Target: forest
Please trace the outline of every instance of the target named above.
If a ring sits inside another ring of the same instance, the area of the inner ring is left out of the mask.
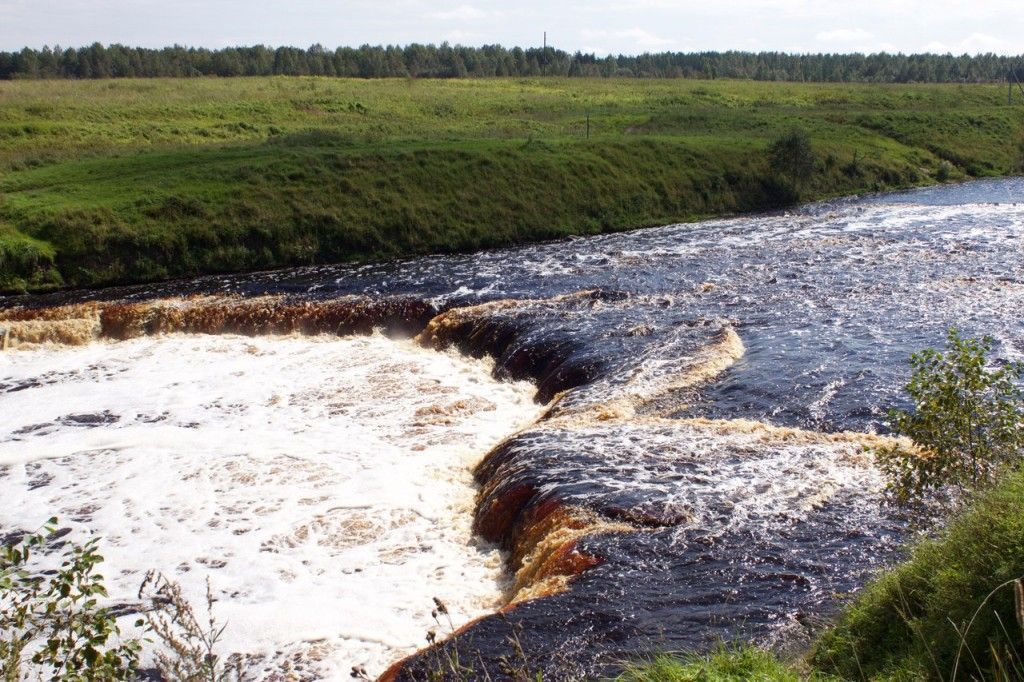
[[[308,48],[259,46],[212,49],[176,46],[154,49],[95,43],[87,47],[65,49],[57,46],[0,53],[0,79],[93,79],[110,78],[282,76],[327,76],[369,78],[472,78],[558,76],[562,77],[728,79],[805,82],[870,83],[990,83],[1024,79],[1024,58],[988,54],[955,56],[950,54],[789,54],[773,52],[752,53],[739,51],[600,56],[551,48],[506,48],[496,44],[477,47],[430,45],[338,47],[334,51],[317,44]]]

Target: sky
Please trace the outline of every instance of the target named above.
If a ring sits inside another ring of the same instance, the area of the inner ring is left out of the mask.
[[[8,50],[47,45],[80,46],[95,42],[157,47],[175,44],[215,48],[259,44],[307,47],[317,42],[331,49],[341,45],[431,43],[474,45],[540,46],[547,30],[549,44],[570,51],[594,52],[600,55],[671,51],[727,50],[807,52],[928,52],[1024,54],[1024,16],[1020,0],[633,0],[505,0],[185,0],[0,0],[0,49]]]

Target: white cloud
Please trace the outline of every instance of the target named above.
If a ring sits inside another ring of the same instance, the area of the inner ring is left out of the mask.
[[[486,36],[480,32],[470,31],[454,30],[446,33],[442,38],[446,42],[457,45],[478,45],[486,41]]]
[[[463,4],[451,10],[431,13],[429,16],[436,19],[462,21],[474,21],[486,18],[490,15],[488,12],[473,5]]]
[[[961,46],[967,53],[994,52],[1007,52],[1013,47],[1010,42],[988,34],[980,33],[973,33],[961,42]],[[1016,47],[1020,47],[1019,42]]]
[[[644,49],[663,48],[672,45],[675,41],[658,36],[638,27],[617,31],[586,29],[580,31],[581,36],[587,41],[613,39],[631,42],[634,46]]]
[[[963,54],[995,53],[1006,54],[1013,52],[1014,45],[1003,39],[985,33],[974,33],[961,40],[951,43],[939,41],[931,41],[924,47],[924,51],[943,54],[950,53],[958,55]]]
[[[816,40],[826,43],[852,43],[870,41],[874,36],[870,33],[862,29],[839,29],[820,32],[816,35]]]
[[[828,3],[822,2],[815,3],[808,0],[730,0],[726,2],[692,2],[685,0],[595,0],[591,2],[572,6],[574,12],[605,13],[620,13],[655,12],[680,16],[726,16],[740,18],[748,17],[757,13],[781,14],[807,16],[818,13],[819,8]]]

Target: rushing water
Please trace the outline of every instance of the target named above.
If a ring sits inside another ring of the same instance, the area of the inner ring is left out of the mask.
[[[948,326],[995,337],[1000,358],[1024,357],[1024,205],[1024,180],[1009,179],[813,205],[792,213],[710,221],[469,255],[434,257],[383,265],[321,267],[59,297],[50,302],[98,299],[139,301],[185,294],[272,296],[272,315],[295,315],[295,307],[413,298],[425,306],[414,315],[380,320],[386,327],[416,333],[438,312],[420,336],[420,344],[494,358],[497,378],[533,380],[539,402],[550,403],[544,419],[503,442],[475,472],[481,491],[474,511],[476,532],[506,550],[517,605],[501,616],[482,619],[460,637],[460,646],[492,663],[509,652],[508,637],[515,633],[531,660],[546,662],[551,680],[606,673],[637,649],[698,647],[716,638],[744,636],[781,644],[800,640],[848,593],[899,554],[907,523],[880,504],[882,481],[862,449],[873,433],[885,433],[885,409],[900,404],[911,351],[941,344]],[[138,328],[166,329],[177,304],[170,307]],[[399,673],[416,678],[431,662],[422,656]],[[112,312],[88,329],[120,330]],[[305,311],[303,321],[273,326],[275,332],[314,325]],[[257,329],[248,313],[226,327]],[[336,370],[318,364],[319,378],[327,382]]]
[[[182,585],[193,604],[203,605],[206,576],[219,598],[215,614],[228,625],[224,649],[248,655],[250,672],[290,673],[301,679],[345,678],[354,664],[379,673],[392,659],[414,652],[434,624],[432,597],[445,598],[456,623],[481,615],[500,605],[505,587],[499,552],[471,540],[473,490],[470,468],[487,448],[537,416],[530,385],[493,382],[486,365],[378,337],[206,337],[171,335],[69,349],[37,349],[0,356],[0,373],[9,386],[0,396],[0,488],[3,492],[0,528],[31,529],[53,514],[80,533],[102,536],[109,591],[116,602],[133,601],[146,570],[155,568]]]

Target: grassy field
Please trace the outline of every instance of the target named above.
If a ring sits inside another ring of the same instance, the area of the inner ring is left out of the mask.
[[[98,285],[323,262],[371,260],[423,253],[461,251],[578,234],[589,234],[780,206],[788,202],[976,176],[1016,172],[1020,164],[1024,106],[1008,106],[1000,86],[920,85],[828,85],[718,81],[589,80],[353,80],[318,78],[0,82],[0,291]],[[768,143],[796,127],[809,133],[816,155],[814,177],[797,187],[771,173],[764,153]]]

